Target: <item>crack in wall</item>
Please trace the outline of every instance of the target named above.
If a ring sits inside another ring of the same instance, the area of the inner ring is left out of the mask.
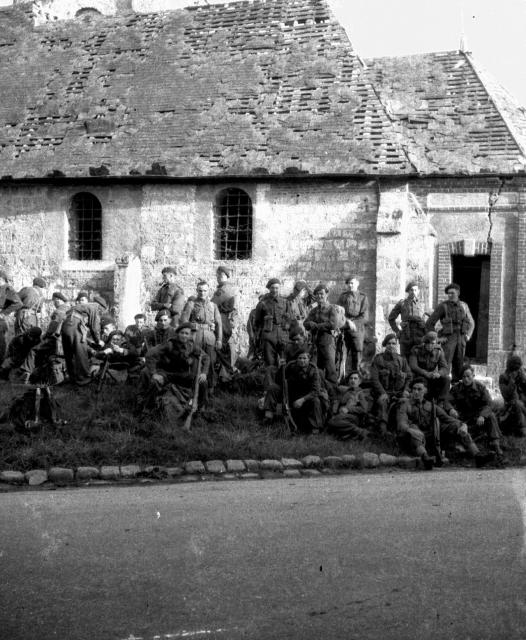
[[[495,191],[491,191],[488,196],[488,216],[489,228],[487,238],[487,242],[490,243],[492,242],[492,232],[494,223],[493,220],[493,215],[494,209],[497,203],[503,188],[507,181],[502,178],[498,178],[499,182],[498,189]]]

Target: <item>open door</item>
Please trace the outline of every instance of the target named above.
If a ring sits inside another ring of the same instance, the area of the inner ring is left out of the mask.
[[[476,324],[474,333],[466,348],[466,357],[473,362],[482,364],[487,363],[488,341],[489,291],[490,256],[473,256],[452,255],[452,269],[453,279],[461,288],[460,299],[467,303]]]

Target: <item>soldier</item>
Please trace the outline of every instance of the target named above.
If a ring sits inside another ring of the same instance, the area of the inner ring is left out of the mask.
[[[256,310],[258,307],[254,307],[250,312],[248,318],[246,328],[249,340],[249,346],[247,356],[247,358],[257,360],[262,357],[261,332],[255,325]],[[258,293],[258,303],[263,299],[264,295]]]
[[[471,432],[477,433],[482,431],[488,437],[489,447],[497,456],[502,457],[502,451],[500,445],[501,434],[496,416],[491,407],[491,398],[487,389],[484,384],[474,379],[474,369],[469,365],[465,365],[461,371],[461,381],[452,386],[448,400],[444,406],[451,417],[457,418],[468,425]]]
[[[319,284],[314,290],[314,295],[318,305],[310,311],[304,323],[305,329],[311,332],[312,342],[316,349],[316,361],[318,368],[325,372],[325,378],[331,385],[336,385],[338,381],[338,377],[336,367],[336,336],[339,332],[338,327],[337,313],[335,307],[328,302],[328,294],[329,290],[325,284]]]
[[[423,378],[414,378],[410,384],[411,393],[409,397],[400,402],[397,411],[397,432],[399,441],[407,447],[411,455],[417,455],[421,457],[425,469],[430,470],[434,464],[441,464],[441,460],[429,455],[426,444],[434,439],[435,426],[439,426],[440,442],[458,442],[464,446],[469,455],[475,458],[476,467],[482,467],[491,460],[493,456],[481,454],[468,432],[467,426],[449,415],[444,410],[425,398],[427,390],[427,381]],[[433,424],[436,419],[438,425]]]
[[[151,348],[165,343],[176,335],[175,328],[171,326],[171,321],[172,317],[170,311],[167,309],[162,309],[156,314],[155,319],[156,324],[154,329],[149,329],[144,332],[146,351]]]
[[[351,276],[346,279],[345,283],[348,289],[339,296],[338,304],[344,308],[347,322],[343,329],[344,342],[347,350],[347,360],[345,366],[346,371],[358,370],[362,357],[365,329],[364,325],[369,321],[369,305],[367,296],[359,291],[359,286],[360,282],[357,276]]]
[[[0,363],[4,360],[6,353],[8,332],[12,335],[11,331],[14,325],[14,321],[13,314],[22,307],[22,303],[16,291],[8,284],[9,278],[5,271],[0,271]]]
[[[422,344],[417,345],[413,347],[409,356],[408,361],[412,373],[416,376],[425,378],[429,397],[436,401],[442,401],[446,399],[449,389],[449,369],[442,349],[438,343],[438,336],[436,332],[430,330],[423,338]]]
[[[361,440],[368,436],[368,416],[372,407],[372,400],[370,394],[361,387],[361,377],[358,371],[351,371],[348,376],[348,385],[338,399],[336,410],[336,414],[329,421],[327,426],[330,433],[343,440],[354,438]]]
[[[100,318],[101,314],[107,307],[106,301],[100,295],[95,295],[92,302],[84,304],[76,304],[68,311],[62,324],[61,333],[65,359],[70,382],[82,386],[91,383],[89,355],[89,340],[95,346],[104,346],[101,336]]]
[[[291,320],[291,316],[290,305],[287,299],[280,295],[280,281],[276,278],[271,278],[267,283],[266,287],[269,291],[257,305],[254,321],[255,329],[260,332],[261,336],[263,355],[264,361],[267,366],[277,365],[279,357],[283,352],[288,339],[288,332]]]
[[[100,373],[101,369],[106,361],[108,362],[108,368],[120,371],[126,370],[128,373],[128,380],[137,375],[141,364],[141,360],[136,348],[126,340],[125,333],[119,330],[113,330],[109,336],[104,347],[93,352],[94,362],[100,364],[91,372],[94,374]]]
[[[40,342],[42,333],[42,328],[33,326],[28,329],[25,333],[17,335],[10,341],[7,352],[7,356],[2,363],[0,370],[0,379],[8,379],[11,371],[15,371],[18,379],[24,383],[28,383],[31,374],[35,367],[35,359],[34,350]]]
[[[57,291],[52,294],[52,303],[54,308],[51,314],[50,320],[45,335],[46,338],[53,335],[59,338],[62,324],[70,307],[67,297],[62,292]]]
[[[400,346],[400,354],[404,357],[409,358],[411,350],[414,346],[420,344],[425,333],[424,308],[424,303],[418,299],[419,289],[417,282],[410,282],[406,287],[405,291],[408,294],[405,299],[399,301],[393,308],[388,317],[388,321],[391,328],[397,336]],[[396,320],[400,315],[401,327],[398,326]]]
[[[307,342],[307,337],[303,331],[298,328],[292,328],[289,332],[289,341],[286,347],[285,352],[285,361],[289,362],[296,359],[299,353],[309,346]]]
[[[176,418],[182,417],[188,408],[193,396],[194,384],[199,383],[199,395],[200,403],[206,401],[207,378],[209,367],[209,358],[202,350],[195,346],[192,340],[192,327],[190,323],[180,323],[175,330],[175,336],[170,338],[167,342],[159,345],[149,350],[146,355],[146,365],[140,376],[137,397],[137,410],[142,411],[156,408],[158,399],[164,396],[163,407],[169,411]]]
[[[386,434],[392,408],[396,405],[401,398],[407,396],[409,384],[412,377],[407,361],[397,353],[397,336],[393,333],[385,336],[382,345],[384,352],[376,355],[372,362],[370,372],[372,391],[375,402],[379,429],[382,434]]]
[[[213,395],[216,384],[216,374],[215,370],[216,352],[221,350],[223,325],[222,318],[217,305],[209,300],[209,286],[207,282],[200,280],[197,285],[197,297],[193,300],[186,303],[181,315],[181,322],[191,324],[193,340],[196,347],[203,350],[208,356],[210,364],[208,377],[209,391]]]
[[[273,418],[273,408],[287,395],[290,414],[299,432],[303,434],[318,433],[323,427],[323,417],[322,404],[320,399],[321,389],[319,372],[316,366],[311,363],[308,349],[304,349],[298,355],[297,359],[285,365],[285,374],[287,389],[287,394],[284,393],[283,379],[280,375],[275,386],[268,390],[265,399],[265,420],[269,423]]]
[[[216,271],[217,287],[210,301],[217,306],[221,315],[222,325],[222,348],[218,350],[217,355],[225,371],[224,377],[230,376],[233,372],[236,356],[236,352],[233,337],[233,333],[238,320],[239,298],[239,292],[230,282],[231,274],[231,270],[223,266],[219,266]]]
[[[503,433],[512,434],[521,437],[526,436],[526,371],[523,366],[522,360],[519,356],[511,355],[507,362],[505,372],[499,376],[499,388],[505,403],[504,412],[500,422]]]
[[[175,267],[166,266],[162,271],[163,282],[154,299],[151,303],[151,309],[155,311],[166,309],[170,312],[172,326],[177,327],[183,307],[185,303],[184,294],[183,290],[175,281],[177,274]]]
[[[453,382],[457,382],[461,376],[461,371],[463,367],[466,345],[473,333],[475,324],[467,304],[459,299],[460,289],[459,284],[451,283],[446,286],[445,291],[449,299],[441,302],[432,313],[426,324],[426,331],[434,330],[438,320],[442,325],[438,335],[441,341],[447,363],[451,367]]]
[[[124,334],[126,339],[136,350],[139,356],[144,356],[147,350],[146,341],[146,335],[152,330],[146,326],[146,315],[139,313],[134,316],[134,324],[126,326]]]
[[[40,277],[34,277],[32,287],[24,287],[17,293],[22,303],[22,307],[17,310],[15,314],[15,335],[19,335],[28,331],[31,326],[40,326],[41,322],[40,316],[44,300],[44,291],[46,287],[46,283],[44,279]]]
[[[75,300],[76,304],[87,304],[89,301],[89,297],[88,292],[84,291],[80,291],[77,296]]]
[[[309,292],[306,282],[303,280],[298,280],[295,284],[292,292],[287,298],[290,304],[292,318],[291,329],[298,329],[303,330],[304,326],[304,322],[308,314],[309,310],[306,298]]]

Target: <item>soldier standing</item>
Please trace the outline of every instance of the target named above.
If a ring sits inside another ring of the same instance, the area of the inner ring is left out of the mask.
[[[467,304],[459,299],[460,289],[459,284],[451,283],[446,286],[445,291],[449,299],[440,303],[435,309],[426,324],[426,331],[435,330],[435,325],[439,320],[442,325],[438,335],[441,340],[446,360],[451,369],[453,382],[458,381],[461,377],[461,371],[464,365],[466,345],[473,333],[475,324]]]
[[[362,357],[363,347],[365,332],[365,324],[369,319],[369,305],[367,296],[359,291],[360,282],[357,276],[351,276],[346,279],[347,291],[343,292],[339,297],[338,304],[344,308],[347,320],[347,324],[343,329],[344,342],[347,350],[346,371],[351,371],[358,370]]]
[[[423,302],[418,298],[419,288],[417,282],[410,282],[405,289],[407,295],[405,299],[399,301],[393,308],[388,317],[388,321],[391,328],[397,336],[400,346],[400,354],[408,359],[413,346],[420,344],[425,333],[424,308]],[[401,326],[399,327],[396,321],[400,315]]]
[[[223,266],[219,266],[216,271],[217,287],[210,301],[217,306],[221,315],[222,327],[222,347],[217,351],[217,355],[222,365],[225,367],[227,375],[232,374],[236,357],[236,352],[233,337],[233,333],[238,319],[239,299],[239,294],[237,288],[230,283],[231,274],[231,270]]]
[[[208,356],[210,364],[208,375],[209,392],[213,394],[216,383],[216,374],[215,370],[216,352],[222,349],[222,335],[223,327],[222,318],[217,305],[209,299],[209,284],[204,281],[199,281],[197,285],[197,297],[187,302],[181,314],[181,322],[191,324],[193,340],[196,347],[203,350]]]
[[[290,306],[288,300],[280,295],[280,281],[276,278],[271,278],[267,283],[266,288],[270,291],[261,299],[256,308],[254,323],[255,329],[260,332],[262,344],[263,356],[266,366],[277,366],[280,354],[282,354],[288,341],[288,332],[290,325],[291,317]]]
[[[9,278],[5,271],[0,271],[0,364],[4,359],[6,354],[7,344],[7,335],[13,327],[14,323],[12,314],[22,307],[22,303],[16,291],[8,284]]]
[[[303,330],[304,326],[304,322],[308,314],[309,310],[307,302],[308,289],[307,284],[304,280],[298,280],[295,284],[293,290],[289,295],[288,298],[290,304],[292,317],[291,329],[298,329]]]
[[[305,329],[311,332],[312,341],[316,349],[316,362],[319,369],[325,372],[325,377],[326,381],[333,385],[337,385],[338,379],[336,367],[336,335],[339,333],[337,313],[335,307],[328,302],[328,296],[329,288],[324,284],[319,284],[314,290],[314,295],[318,305],[310,311],[304,323]]]
[[[177,274],[175,267],[168,266],[162,269],[163,282],[155,297],[151,303],[151,309],[155,311],[166,309],[170,312],[172,326],[177,327],[181,313],[185,303],[183,290],[175,281]]]

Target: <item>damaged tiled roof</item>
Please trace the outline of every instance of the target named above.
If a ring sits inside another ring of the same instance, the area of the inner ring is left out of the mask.
[[[108,175],[160,173],[177,176],[260,173],[276,174],[299,170],[314,173],[405,173],[413,171],[396,133],[342,27],[333,19],[325,0],[256,0],[247,2],[195,7],[171,12],[98,17],[88,22],[71,19],[33,28],[23,5],[0,10],[0,175],[43,176],[54,171],[70,176],[88,176],[91,167],[100,167]]]
[[[422,173],[446,172],[451,173],[508,172],[524,170],[526,163],[526,111],[516,103],[502,87],[476,67],[470,54],[460,51],[366,60],[370,76],[387,111],[396,121],[408,155],[415,167]]]

